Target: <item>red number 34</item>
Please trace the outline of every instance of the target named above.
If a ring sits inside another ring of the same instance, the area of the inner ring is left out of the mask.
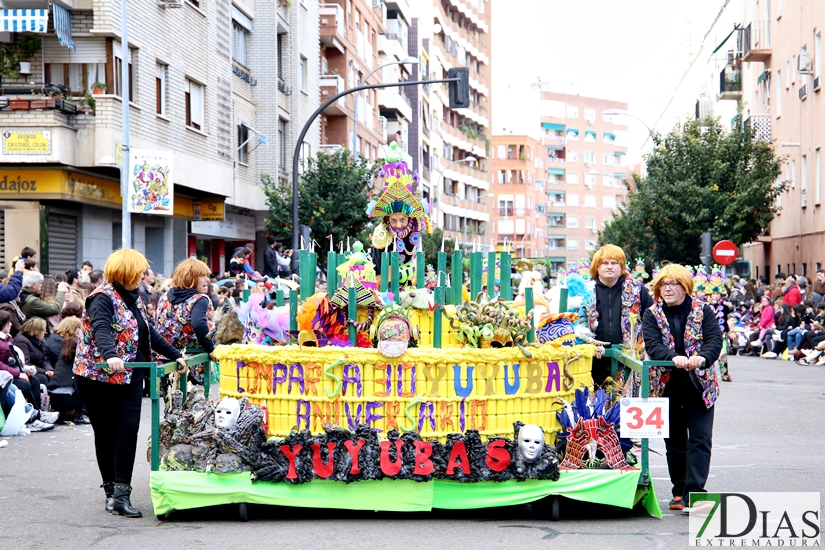
[[[643,412],[641,408],[637,407],[631,407],[627,409],[628,414],[632,414],[632,419],[627,422],[628,429],[639,429],[646,425],[655,426],[657,430],[662,428],[664,424],[661,413],[661,408],[657,407],[643,420],[642,416]]]

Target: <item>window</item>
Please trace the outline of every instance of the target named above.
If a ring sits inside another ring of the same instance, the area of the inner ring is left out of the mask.
[[[612,123],[614,122],[613,117],[613,115],[609,114],[608,115],[606,111],[603,111],[603,122],[608,123]]]
[[[506,145],[502,144],[499,144],[497,148],[498,150],[498,158],[501,159],[506,159],[507,157],[507,149]]]
[[[578,228],[578,217],[574,216],[568,216],[567,219],[567,227],[570,228]]]
[[[279,33],[277,36],[276,45],[277,67],[277,74],[279,78],[279,83],[285,82],[288,70],[288,65],[286,56],[288,35],[285,33]],[[350,87],[352,87],[352,83],[350,83]],[[352,67],[350,67],[351,71],[352,73]]]
[[[567,153],[567,161],[570,162],[577,162],[578,160],[578,152],[573,150],[569,150]]]
[[[589,166],[594,164],[595,162],[595,153],[593,152],[585,152],[584,155],[584,160],[585,164]]]
[[[570,140],[574,141],[578,140],[578,132],[574,131],[568,131],[566,140]]]
[[[595,207],[596,205],[596,196],[594,195],[585,195],[584,197],[584,201],[583,205],[586,207]]]
[[[505,184],[506,182],[506,178],[505,171],[503,170],[498,170],[498,180],[497,180],[499,184]]]
[[[603,158],[603,164],[610,166],[613,166],[615,163],[615,158],[613,154],[605,154]]]
[[[244,67],[248,67],[248,48],[249,30],[239,22],[233,19],[233,60]]]
[[[570,250],[578,250],[578,239],[574,238],[567,238],[567,249]]]
[[[815,204],[819,205],[821,201],[821,179],[822,172],[821,155],[821,151],[818,147],[816,150],[816,181],[815,200]]]
[[[75,96],[83,96],[86,91],[83,87],[84,76],[87,84],[87,88],[91,93],[91,84],[98,82],[106,82],[106,63],[45,63],[45,81],[62,84],[70,90],[70,95]],[[105,59],[105,50],[102,54],[103,59]]]
[[[602,178],[603,182],[603,186],[611,186],[618,185],[618,180],[614,177],[607,175],[603,175]]]
[[[590,229],[592,229],[596,227],[596,218],[594,217],[586,217],[585,220],[585,228]]]
[[[576,207],[579,206],[579,195],[577,194],[567,194],[567,197],[568,205]]]
[[[796,166],[795,159],[791,161],[791,172],[790,174],[791,188],[795,188],[796,178]]]
[[[596,250],[596,240],[590,239],[589,239],[585,241],[585,250],[589,251],[593,251]]]
[[[185,107],[186,125],[197,130],[203,130],[204,126],[204,101],[205,97],[204,90],[204,86],[188,79],[187,78],[185,86]]]
[[[592,108],[586,108],[584,111],[584,118],[590,123],[594,123],[596,119],[596,110]]]
[[[307,58],[301,55],[299,63],[300,87],[301,90],[306,90],[307,78]]]
[[[199,7],[200,5],[200,0],[187,0],[188,3],[196,7]]]
[[[802,155],[801,158],[801,206],[806,208],[807,204],[807,155]]]
[[[287,122],[283,119],[279,117],[278,124],[278,137],[279,159],[279,171],[284,174],[287,173],[287,144],[286,140],[287,126]]]
[[[514,204],[512,199],[508,200],[502,198],[499,202],[499,216],[504,217],[512,217],[514,212]]]
[[[156,113],[160,115],[166,115],[166,82],[167,66],[163,64],[156,64]]]
[[[248,127],[244,124],[240,124],[238,127],[238,163],[246,164],[248,160],[248,148],[249,134]]]
[[[606,195],[604,196],[603,197],[603,207],[608,208],[615,208],[616,204],[615,195]]]
[[[122,73],[122,61],[121,56],[122,54],[120,42],[114,41],[113,46],[114,65],[113,69],[114,89],[114,94],[123,98]],[[134,97],[132,59],[133,53],[130,48],[128,63],[128,92],[126,97],[130,102],[134,102]]]
[[[594,174],[585,174],[584,179],[584,183],[586,187],[591,188],[595,185],[595,181],[596,177]]]
[[[576,172],[568,172],[566,176],[566,182],[569,184],[578,184],[578,173]]]
[[[576,106],[568,106],[566,110],[567,116],[567,118],[572,118],[577,119],[578,117],[578,107]]]
[[[782,112],[782,91],[781,70],[777,70],[776,89],[776,115],[777,117],[781,116]]]

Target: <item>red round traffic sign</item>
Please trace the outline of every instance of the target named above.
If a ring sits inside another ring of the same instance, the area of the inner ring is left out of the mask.
[[[735,261],[738,254],[737,246],[731,240],[721,240],[712,248],[712,254],[714,259],[718,264],[725,265],[730,265]]]

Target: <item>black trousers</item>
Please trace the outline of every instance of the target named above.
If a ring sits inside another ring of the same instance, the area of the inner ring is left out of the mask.
[[[65,416],[66,412],[74,410],[76,418],[82,414],[83,408],[83,404],[79,396],[77,390],[74,393],[70,394],[57,393],[49,392],[52,410],[60,413],[61,418]]]
[[[670,437],[665,439],[666,453],[669,474],[673,486],[672,496],[681,496],[688,502],[690,492],[704,492],[709,473],[711,456],[714,407],[707,409],[699,392],[695,387],[680,384],[677,388],[666,387],[664,396],[670,398],[670,410],[669,415]]]
[[[41,395],[40,381],[35,377],[31,377],[27,380],[18,377],[13,380],[13,384],[20,390],[26,400],[33,405],[35,409],[40,410],[41,404],[40,393]]]
[[[79,376],[75,376],[75,387],[82,401],[94,431],[96,457],[102,480],[130,484],[135,460],[142,399],[143,377],[133,379],[129,385],[118,385],[99,382]]]
[[[825,333],[817,333],[813,331],[809,331],[805,333],[806,344],[808,348],[813,350],[817,345],[825,339]]]

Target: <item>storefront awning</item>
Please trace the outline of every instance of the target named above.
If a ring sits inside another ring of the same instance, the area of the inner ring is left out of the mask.
[[[572,133],[578,136],[579,132],[579,130],[574,128],[568,128],[567,131],[567,133]]]
[[[563,124],[547,123],[542,123],[542,128],[552,130],[560,131],[564,131],[565,127],[565,125]]]
[[[5,9],[0,11],[0,30],[7,32],[25,32],[46,33],[48,25],[48,9]]]
[[[560,168],[548,168],[547,170],[548,174],[553,175],[565,175],[565,170]]]
[[[556,151],[562,151],[566,148],[564,146],[548,145],[545,147],[549,150]]]
[[[625,156],[627,152],[617,151],[613,153],[615,154],[613,155],[618,156]]]

